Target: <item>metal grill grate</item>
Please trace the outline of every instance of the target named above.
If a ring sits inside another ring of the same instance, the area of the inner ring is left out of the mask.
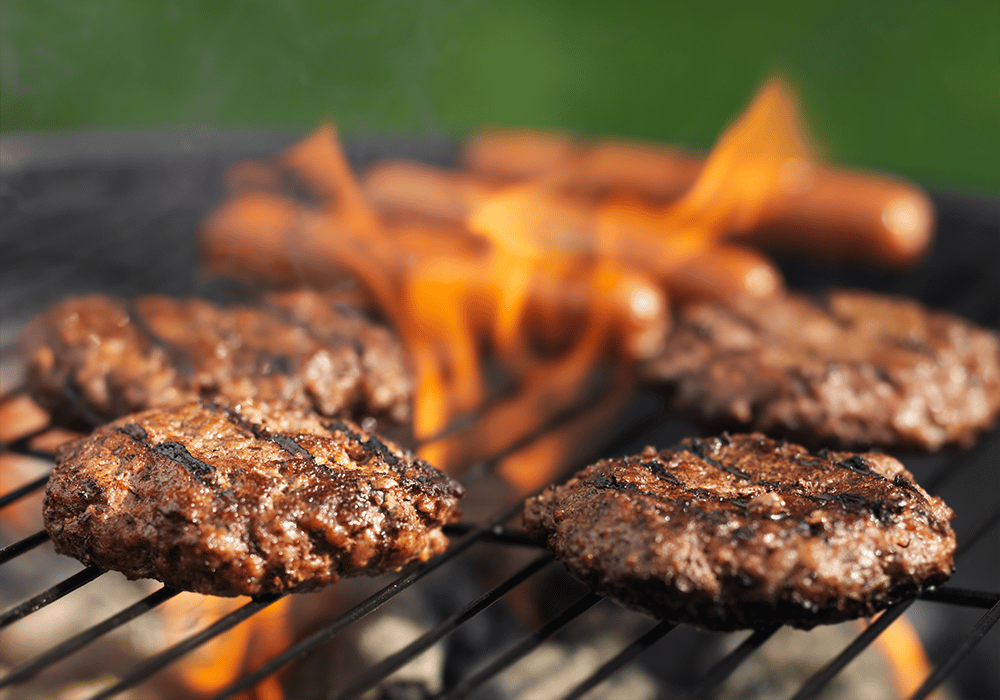
[[[943,496],[957,511],[958,573],[953,582],[890,608],[839,650],[788,696],[811,698],[844,672],[897,618],[915,607],[945,607],[948,613],[965,611],[930,652],[933,670],[911,698],[925,698],[949,678],[955,687],[966,687],[965,659],[981,652],[981,642],[992,629],[995,638],[1000,609],[1000,591],[994,578],[963,588],[961,573],[996,558],[994,542],[1000,541],[1000,500],[994,468],[1000,454],[1000,431],[987,436],[969,453],[903,460],[929,491]],[[327,643],[382,615],[387,605],[412,590],[441,588],[440,578],[477,552],[501,550],[526,563],[469,597],[470,602],[436,620],[419,637],[367,668],[349,669],[357,675],[345,683],[338,697],[354,697],[380,685],[398,668],[474,624],[488,624],[490,607],[509,602],[527,584],[538,583],[561,567],[512,524],[520,502],[494,508],[499,512],[448,529],[452,541],[449,551],[421,566],[403,572],[237,680],[214,697],[231,698],[264,679],[314,655]],[[941,249],[934,252],[935,263],[898,277],[796,264],[785,268],[791,285],[809,289],[833,283],[911,294],[996,328],[999,285],[993,270],[984,268],[983,252],[968,243],[995,246],[1000,208],[993,202],[937,195],[942,221]],[[617,651],[593,666],[586,677],[572,679],[556,693],[572,699],[606,687],[617,672],[639,663],[653,666],[677,652],[685,626],[643,621],[581,589],[516,635],[497,635],[460,674],[449,674],[435,698],[466,698],[596,615],[628,616],[630,636],[620,640]],[[107,635],[142,619],[178,593],[165,586],[89,625],[12,669],[0,671],[0,694],[9,689],[13,698],[29,679],[44,679],[61,662],[97,644]],[[277,598],[257,598],[119,674],[115,682],[91,696],[106,699],[153,681],[182,657],[269,607]],[[139,238],[153,226],[173,226],[188,236],[207,202],[216,201],[214,185],[231,154],[207,168],[204,161],[184,164],[176,178],[198,172],[196,213],[173,222],[162,219],[164,208],[178,206],[177,191],[150,214],[108,214],[117,225]],[[756,630],[720,656],[685,687],[662,683],[657,696],[712,697],[745,663],[761,654],[779,627]],[[692,429],[666,419],[655,399],[641,397],[612,443],[600,450],[601,456],[626,453],[647,442],[666,444]],[[85,595],[88,586],[103,586],[101,570],[84,568],[0,613],[0,629],[35,624],[32,616],[64,597]],[[32,279],[30,272],[19,273],[26,281],[7,299],[32,299],[7,314],[22,323],[27,308],[38,310],[54,298],[79,290],[78,281],[53,290],[48,285],[65,277],[53,272]],[[39,532],[0,548],[0,578],[30,553],[46,546],[47,537]],[[23,221],[35,222],[50,211],[36,202],[13,212],[23,217],[0,230],[4,242],[30,231]],[[14,508],[44,487],[44,475],[0,495],[0,509]],[[3,447],[1,454],[50,459],[52,455],[31,447],[31,435]],[[102,213],[135,197],[134,185],[124,185],[117,198],[101,205]],[[489,466],[469,472],[471,492],[489,475]],[[148,194],[138,198],[142,209],[164,185],[154,177]],[[135,291],[179,291],[151,274],[154,288]],[[368,147],[369,158],[393,151],[398,145]],[[1000,261],[994,247],[986,247],[985,268]],[[8,187],[12,193],[39,174],[33,171]],[[115,275],[121,261],[105,265],[104,277]],[[168,269],[191,261],[179,261],[175,255],[164,264]],[[132,160],[120,167],[131,174],[139,166]],[[39,279],[47,284],[45,293],[35,296]],[[11,348],[0,351],[0,360],[9,361]],[[34,259],[11,257],[17,266]],[[191,289],[192,279],[177,284]]]
[[[215,696],[220,699],[233,696],[309,653],[436,570],[444,568],[469,549],[485,543],[518,548],[539,548],[538,544],[506,525],[520,509],[520,503],[482,523],[453,526],[450,533],[454,543],[445,554],[400,576],[384,588],[277,655]],[[552,556],[544,551],[527,564],[401,649],[360,674],[337,698],[357,697],[380,684],[394,672],[552,564]],[[600,601],[600,595],[587,593],[511,645],[487,655],[481,667],[437,695],[442,698],[464,697],[533,651]],[[913,698],[924,698],[946,679],[1000,618],[1000,591],[978,591],[946,586],[924,592],[920,598],[946,605],[988,610],[966,633],[960,643],[942,658]],[[0,678],[0,687],[15,686],[45,671],[56,662],[153,609],[178,593],[164,586],[133,605],[58,644]],[[110,698],[138,685],[189,652],[271,605],[277,597],[261,597],[222,617],[201,631],[151,656],[93,698]],[[792,697],[796,700],[815,696],[915,601],[910,598],[890,608],[804,684]],[[581,697],[652,647],[676,626],[662,621],[653,625],[576,685],[566,690],[565,699]],[[693,697],[707,697],[772,636],[777,627],[758,630],[712,667],[689,692]],[[89,566],[1,614],[0,628],[13,624],[100,577],[104,572]],[[995,451],[1000,433],[994,432],[969,454],[944,461],[926,480],[938,489],[961,476],[965,468]],[[961,568],[962,560],[981,538],[1000,525],[1000,500],[978,516],[979,520],[959,533],[956,561]],[[48,541],[43,531],[0,549],[0,563],[6,563]],[[0,507],[12,504],[45,486],[43,477],[1,497]],[[624,431],[604,452],[612,455],[635,439],[636,429]],[[7,452],[39,454],[26,448],[27,438],[4,448]]]

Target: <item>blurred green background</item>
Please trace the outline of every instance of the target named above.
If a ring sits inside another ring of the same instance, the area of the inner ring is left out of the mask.
[[[94,130],[172,126],[258,127],[307,130],[324,118],[338,121],[345,132],[461,135],[491,125],[536,125],[595,135],[620,135],[707,148],[770,73],[781,70],[800,90],[810,127],[830,158],[849,164],[893,171],[934,187],[1000,196],[1000,4],[995,0],[886,2],[855,0],[833,3],[785,2],[766,3],[708,2],[662,3],[458,0],[338,2],[171,2],[127,0],[55,1],[4,0],[0,28],[0,128],[4,131]]]

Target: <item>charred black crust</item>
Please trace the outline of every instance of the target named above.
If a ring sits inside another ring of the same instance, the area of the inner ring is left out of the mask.
[[[148,433],[142,426],[137,423],[127,423],[117,428],[118,431],[127,435],[136,441],[145,444],[148,439]]]
[[[161,443],[152,443],[148,441],[148,432],[136,422],[122,427],[117,427],[116,430],[132,439],[134,443],[161,457],[165,458],[181,466],[205,486],[212,486],[212,481],[209,477],[215,473],[215,467],[200,460],[191,455],[182,443],[174,441],[168,441]]]
[[[676,486],[683,486],[683,484],[675,475],[668,471],[662,462],[655,460],[645,460],[634,462],[638,465],[654,473],[657,477],[665,480]]]
[[[370,435],[367,439],[352,429],[343,421],[343,420],[338,419],[330,421],[326,421],[325,426],[332,432],[340,432],[354,442],[362,447],[368,452],[377,455],[398,474],[402,476],[406,476],[406,465],[402,463],[389,447],[374,434]]]
[[[873,474],[870,467],[862,455],[854,455],[835,462],[834,465],[844,468],[859,474],[864,474],[866,475]]]
[[[391,450],[376,435],[370,435],[368,439],[362,443],[366,449],[376,453],[397,472],[405,471],[405,467]]]

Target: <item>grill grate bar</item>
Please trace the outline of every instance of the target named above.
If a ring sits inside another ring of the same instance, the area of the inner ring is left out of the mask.
[[[676,627],[676,624],[666,621],[661,621],[643,635],[606,662],[589,677],[579,684],[563,697],[563,700],[576,700],[610,677],[621,668],[631,662],[643,652]]]
[[[42,530],[31,535],[0,550],[0,565],[4,564],[17,557],[43,544],[49,540],[48,532]]]
[[[773,625],[756,630],[735,649],[717,662],[706,674],[690,695],[695,698],[709,698],[715,689],[729,677],[745,660],[765,643],[782,625]]]
[[[806,700],[814,697],[845,667],[858,655],[868,647],[881,633],[910,607],[914,600],[912,598],[900,602],[887,609],[840,653],[807,680],[791,700]]]
[[[555,559],[551,554],[543,554],[468,605],[460,611],[439,624],[402,649],[384,659],[373,667],[338,696],[338,700],[344,700],[355,697],[372,688],[402,666],[431,647],[445,636],[494,603]]]
[[[0,617],[0,628],[3,628],[17,621],[59,599],[101,576],[105,571],[96,567],[88,567],[83,570],[3,613]]]
[[[594,592],[588,592],[558,615],[521,640],[485,667],[470,676],[449,690],[438,696],[437,700],[455,700],[465,697],[473,690],[529,654],[568,624],[602,600],[603,596]]]
[[[0,496],[0,509],[44,487],[47,482],[49,477],[48,472],[46,474],[6,494]],[[3,563],[4,559],[0,559],[0,563]]]
[[[140,683],[161,669],[192,650],[228,630],[277,601],[282,596],[268,596],[254,599],[235,611],[221,618],[210,626],[170,647],[140,664],[116,683],[89,700],[103,700]]]
[[[977,607],[989,609],[1000,600],[1000,592],[990,592],[951,587],[941,587],[924,591],[920,596],[921,600],[943,603],[967,607]]]
[[[180,591],[164,586],[126,609],[107,619],[72,637],[12,671],[9,675],[0,680],[0,688],[26,681],[47,667],[109,632],[125,624],[173,597]]]
[[[545,548],[545,542],[529,535],[525,531],[497,525],[492,530],[485,533],[481,536],[482,541],[487,542],[537,548]],[[444,526],[443,531],[450,536],[457,536],[466,534],[479,527],[473,523],[463,522]]]
[[[385,587],[319,630],[274,657],[253,672],[247,674],[214,696],[213,700],[231,697],[237,693],[251,688],[264,678],[274,673],[287,664],[306,655],[313,649],[334,636],[346,626],[366,616],[433,571],[453,559],[479,541],[497,525],[507,520],[516,513],[516,509],[511,509],[506,513],[479,527],[443,554],[418,567]]]
[[[915,693],[911,696],[910,700],[923,700],[941,684],[968,654],[1000,619],[1000,601],[998,601],[976,624],[963,641],[944,661],[931,672]]]

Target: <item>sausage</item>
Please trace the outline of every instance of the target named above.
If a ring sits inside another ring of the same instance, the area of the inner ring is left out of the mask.
[[[216,275],[279,285],[300,284],[322,287],[338,282],[347,275],[340,263],[325,250],[320,238],[310,235],[300,224],[300,209],[294,202],[277,195],[261,192],[249,192],[232,196],[205,218],[200,239],[201,258],[206,271]]]
[[[582,148],[575,138],[559,133],[528,129],[515,129],[485,133],[471,139],[466,144],[460,157],[462,165],[473,173],[511,180],[531,179],[546,173],[556,166],[567,163],[578,156]]]
[[[884,175],[838,168],[792,159],[786,169],[789,175],[766,206],[755,227],[742,233],[745,241],[772,251],[787,252],[829,261],[848,261],[898,269],[919,261],[929,248],[935,225],[934,209],[925,191],[913,183]],[[557,179],[566,190],[600,198],[612,193],[631,192],[653,206],[676,199],[696,181],[704,161],[702,156],[659,146],[603,142],[587,147],[560,135],[524,131],[488,134],[471,140],[462,162],[475,173],[514,178],[530,178],[544,172],[543,166],[563,169]],[[526,152],[537,147],[542,155]]]
[[[679,302],[697,298],[715,298],[725,301],[741,296],[757,298],[764,298],[774,295],[784,288],[782,277],[776,266],[766,257],[753,249],[736,244],[720,243],[689,257],[683,265],[676,266],[664,275],[664,283]]]
[[[829,261],[846,261],[898,268],[916,263],[929,249],[935,225],[935,214],[928,196],[917,186],[888,176],[830,168],[816,168],[801,188],[781,194],[766,207],[759,224],[743,236],[746,241],[767,250],[794,253]]]
[[[703,156],[676,148],[625,141],[603,141],[588,145],[564,135],[543,131],[518,130],[482,134],[470,140],[463,151],[460,163],[476,175],[514,181],[548,176],[575,195],[596,198],[623,191],[634,192],[654,203],[665,203],[677,198],[694,182],[703,164]]]
[[[361,178],[361,187],[368,202],[384,213],[415,212],[429,216],[455,222],[464,222],[475,209],[503,184],[484,177],[445,170],[411,161],[393,160],[379,163],[367,170]]]

